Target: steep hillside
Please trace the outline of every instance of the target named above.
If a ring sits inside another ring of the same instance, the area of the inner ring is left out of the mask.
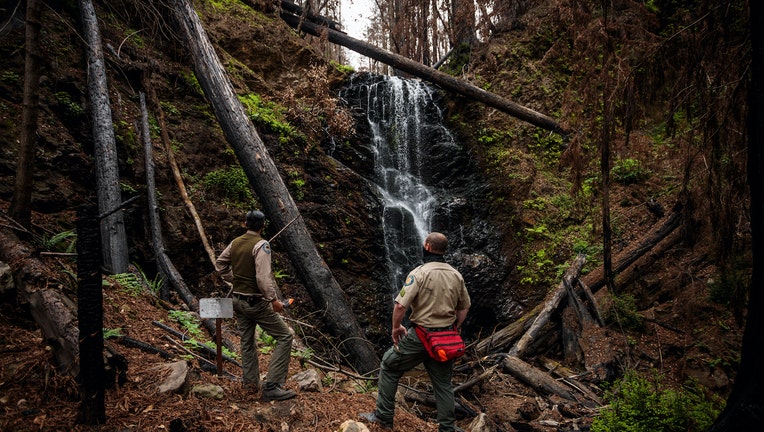
[[[607,325],[601,343],[618,350],[616,376],[626,370],[663,375],[674,384],[694,379],[715,395],[726,397],[737,369],[744,311],[741,306],[750,271],[746,188],[741,183],[745,140],[739,137],[744,111],[746,49],[743,16],[737,1],[725,12],[703,9],[704,2],[687,2],[686,9],[650,10],[644,2],[617,2],[605,21],[594,2],[519,2],[514,26],[475,46],[469,59],[455,58],[446,66],[476,85],[559,119],[573,133],[565,138],[539,130],[477,103],[447,94],[447,119],[488,186],[483,201],[491,223],[502,228],[501,253],[507,275],[501,290],[511,293],[511,305],[497,329],[535,307],[554,286],[577,253],[588,254],[585,282],[596,285],[602,278],[602,189],[599,163],[601,142],[608,142],[613,165],[609,195],[613,251],[616,265],[680,210],[681,225],[617,277],[618,296],[600,288],[597,293]],[[350,73],[322,59],[321,53],[283,23],[270,0],[194,2],[204,25],[331,271],[347,294],[362,326],[381,351],[386,345],[389,300],[377,291],[385,279],[380,227],[369,206],[371,192],[362,177],[330,155],[337,142],[352,149],[358,140],[348,112],[335,95]],[[209,238],[217,252],[240,230],[242,212],[258,204],[203,94],[162,3],[120,0],[96,3],[104,43],[124,197],[142,196],[126,211],[132,258],[152,280],[155,271],[146,213],[143,150],[137,131],[139,90],[149,87],[157,96],[149,108],[163,111],[170,143]],[[0,206],[3,229],[13,230],[49,266],[52,284],[75,296],[74,259],[40,252],[64,252],[70,245],[76,205],[94,200],[92,142],[87,106],[86,63],[76,2],[64,2],[43,9],[41,104],[35,172],[33,230],[18,230],[5,215],[12,193],[21,111],[24,58],[23,21],[0,32]],[[340,423],[373,406],[372,383],[322,368],[323,392],[302,392],[296,403],[265,405],[233,379],[213,375],[192,360],[192,383],[214,383],[225,388],[222,402],[193,395],[168,397],[155,393],[159,356],[113,343],[129,359],[127,382],[107,393],[108,430],[336,430]],[[25,304],[13,291],[3,291],[2,308],[0,430],[69,430],[78,407],[75,380],[56,373],[56,364]],[[514,377],[498,373],[463,395],[468,407],[484,413],[503,430],[570,430],[587,427],[595,412],[538,395]],[[224,293],[174,182],[154,111],[151,119],[163,229],[167,251],[193,293],[202,298]],[[104,292],[105,327],[183,355],[151,321],[162,321],[184,330],[152,294],[131,292],[120,281],[110,280]],[[303,323],[301,336],[320,362],[343,363],[286,254],[275,241],[275,265],[283,295],[297,299],[288,316]],[[426,405],[409,401],[409,412],[398,411],[396,430],[436,430],[438,426],[421,419],[432,415]],[[539,357],[564,358],[556,330],[550,329],[550,341],[535,353]],[[480,373],[485,365],[469,357],[454,380],[461,383]],[[315,366],[295,356],[291,373]],[[227,321],[224,335],[239,347],[233,323]],[[476,342],[495,328],[471,328]],[[600,397],[607,383],[591,380]],[[690,73],[690,65],[703,65],[703,73]],[[237,366],[226,364],[226,371],[238,376]],[[410,386],[425,388],[414,374]],[[465,428],[473,418],[465,416],[458,423]],[[171,307],[183,309],[176,297]]]

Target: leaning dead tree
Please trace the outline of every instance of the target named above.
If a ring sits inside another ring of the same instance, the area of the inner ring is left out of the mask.
[[[214,251],[208,239],[200,217],[194,205],[189,196],[173,151],[165,120],[164,114],[155,91],[148,76],[142,81],[147,92],[147,96],[150,103],[156,114],[156,119],[159,125],[160,137],[166,154],[167,160],[172,172],[180,194],[187,209],[194,222],[205,250],[213,266],[216,259]]]
[[[333,335],[341,339],[341,347],[349,357],[348,361],[360,372],[366,373],[378,367],[379,359],[370,343],[366,340],[344,293],[318,252],[290,194],[266,148],[244,108],[238,100],[232,85],[203,28],[198,16],[188,0],[171,0],[170,5],[172,14],[193,61],[197,78],[214,111],[226,137],[234,151],[270,220],[278,227],[283,227],[295,220],[281,235],[280,240],[286,247],[289,257],[303,280],[316,307],[324,312],[328,328]]]
[[[447,90],[457,93],[498,109],[512,116],[541,128],[554,132],[566,135],[567,131],[554,119],[461,80],[415,61],[348,36],[344,33],[315,23],[316,19],[303,19],[297,7],[298,15],[285,11],[281,13],[281,18],[292,27],[299,30],[315,36],[321,36],[326,35],[329,42],[336,43],[361,54],[438,85]]]
[[[153,148],[148,118],[148,110],[146,106],[145,94],[140,91],[139,96],[141,115],[140,135],[144,145],[145,166],[148,200],[151,241],[157,266],[164,281],[168,282],[176,291],[187,306],[194,312],[199,313],[199,301],[188,288],[180,273],[169,258],[166,253],[162,236],[158,202],[157,201]],[[216,321],[208,318],[201,321],[211,335],[216,335]],[[235,346],[229,341],[224,339],[223,344],[229,349],[233,350]]]
[[[86,44],[88,67],[88,90],[92,115],[92,129],[95,153],[96,180],[99,209],[101,213],[109,212],[122,204],[119,181],[118,158],[106,77],[101,37],[94,7],[91,0],[79,0]],[[115,212],[101,221],[101,227],[103,266],[110,273],[123,273],[127,271],[129,263],[127,240],[122,212]]]

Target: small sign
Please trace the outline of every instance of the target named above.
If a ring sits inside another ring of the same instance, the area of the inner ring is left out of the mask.
[[[199,305],[200,318],[233,318],[233,302],[231,298],[201,298]]]

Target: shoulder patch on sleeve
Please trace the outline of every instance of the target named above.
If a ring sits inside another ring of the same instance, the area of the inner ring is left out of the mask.
[[[409,275],[404,283],[403,287],[409,286],[413,284],[415,280],[415,276],[413,275]]]
[[[269,242],[265,241],[261,247],[261,250],[267,254],[271,254],[271,250]]]

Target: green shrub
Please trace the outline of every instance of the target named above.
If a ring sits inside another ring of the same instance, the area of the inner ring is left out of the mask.
[[[113,338],[123,337],[122,331],[122,328],[111,329],[109,328],[102,328],[103,339],[106,340]]]
[[[628,158],[618,160],[612,168],[611,173],[615,181],[625,185],[637,183],[645,180],[649,178],[651,174],[649,170],[643,167],[642,163],[636,159]]]
[[[82,116],[85,112],[84,108],[79,104],[71,99],[71,97],[68,93],[64,92],[58,92],[53,95],[57,101],[59,105],[63,107],[66,115],[73,118],[77,117]]]
[[[562,137],[558,134],[535,131],[533,134],[533,142],[529,144],[529,150],[547,165],[554,166],[559,163],[560,158],[564,150],[566,145]]]
[[[249,181],[244,171],[240,166],[224,169],[220,169],[207,173],[202,181],[204,187],[207,189],[215,190],[223,194],[224,197],[232,201],[240,203],[249,203],[253,200],[253,196],[250,187]]]
[[[671,432],[683,432],[704,431],[708,429],[723,407],[724,401],[717,397],[707,397],[701,386],[693,381],[678,389],[667,388],[662,383],[661,376],[655,376],[650,380],[631,370],[613,386],[615,390],[606,392],[604,400],[610,404],[602,409],[591,425],[591,432],[650,432],[654,431]]]
[[[293,126],[286,121],[284,115],[287,109],[273,102],[265,101],[257,94],[238,95],[239,100],[246,109],[248,117],[254,122],[262,126],[275,133],[279,134],[281,143],[287,141],[292,137],[297,134]]]

